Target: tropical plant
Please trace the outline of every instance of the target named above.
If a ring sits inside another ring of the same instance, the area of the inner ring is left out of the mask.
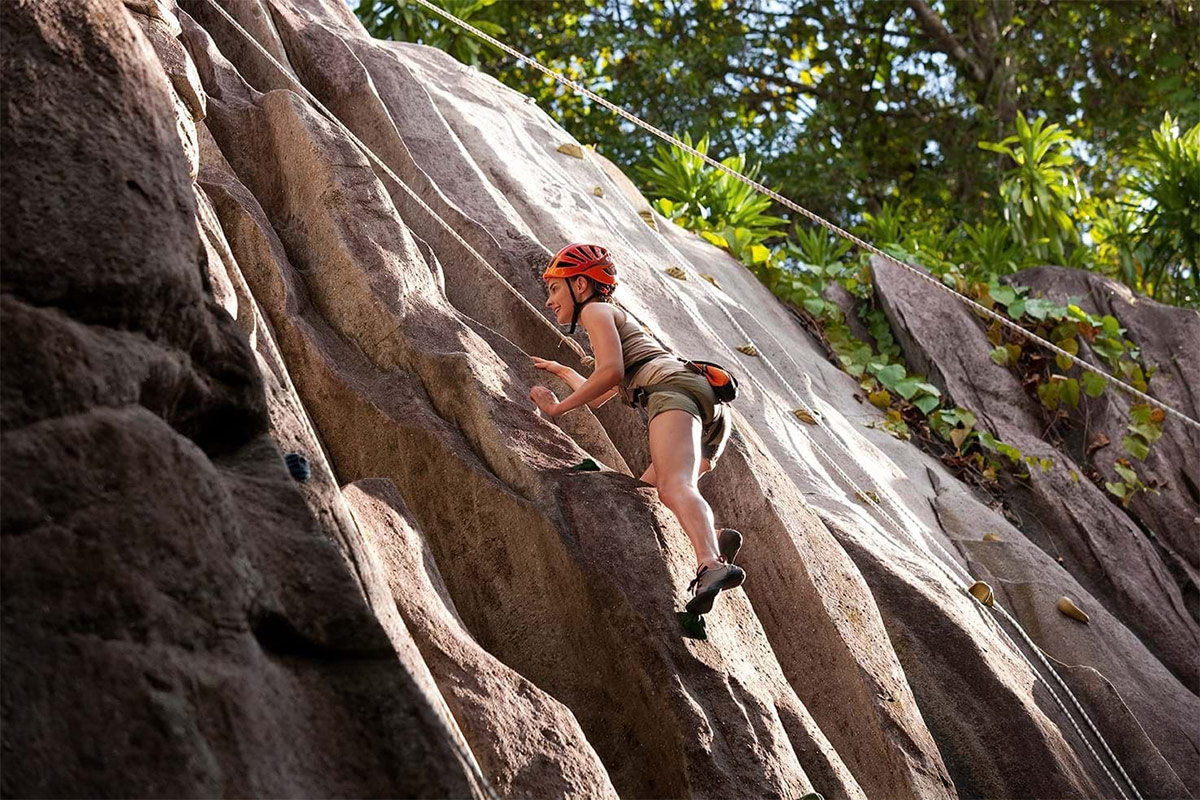
[[[820,270],[827,270],[832,268],[836,271],[826,273],[832,275],[843,266],[843,259],[851,248],[850,242],[835,236],[825,228],[815,226],[805,227],[798,223],[794,226],[792,239],[787,244],[789,254],[801,262]]]
[[[1079,233],[1072,218],[1075,206],[1081,197],[1078,181],[1073,168],[1075,160],[1068,151],[1074,140],[1058,123],[1047,123],[1046,117],[1038,117],[1031,126],[1022,112],[1015,117],[1016,133],[997,143],[980,141],[979,148],[1007,156],[1016,165],[1005,174],[1000,187],[1000,194],[1004,219],[1011,225],[1017,240],[1039,258],[1055,257],[1060,264],[1068,261],[1068,253],[1079,241]]]
[[[648,192],[657,198],[655,205],[658,211],[678,224],[693,230],[722,232],[727,229],[747,231],[751,245],[782,236],[785,220],[767,213],[773,202],[746,184],[713,167],[697,156],[676,147],[660,146],[648,167],[640,167],[637,172],[644,180]],[[721,160],[722,164],[751,178],[758,176],[759,164],[747,165],[743,153]],[[694,144],[686,132],[681,141],[707,156],[709,146],[707,134]]]
[[[1012,273],[1024,266],[1023,249],[1016,240],[1010,227],[1002,222],[974,225],[969,223],[962,226],[964,238],[960,246],[961,257],[967,265],[967,276],[969,280],[986,281],[990,278]]]
[[[1146,249],[1141,244],[1145,220],[1134,197],[1128,192],[1123,192],[1115,198],[1091,202],[1088,215],[1090,219],[1089,236],[1093,244],[1097,268],[1133,288],[1140,288]]]
[[[464,64],[477,65],[481,62],[484,44],[472,34],[410,3],[396,3],[389,0],[360,0],[354,11],[372,36],[396,40],[420,42],[449,52]],[[479,12],[497,2],[497,0],[437,0],[446,11],[496,37],[504,36],[507,30],[494,22],[479,18]]]
[[[1181,135],[1177,121],[1167,113],[1158,129],[1142,144],[1135,162],[1138,175],[1136,187],[1147,208],[1143,229],[1137,244],[1145,253],[1139,288],[1159,299],[1197,305],[1200,301],[1200,123]]]

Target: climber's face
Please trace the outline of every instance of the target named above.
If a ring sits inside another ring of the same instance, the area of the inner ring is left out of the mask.
[[[575,304],[568,287],[568,279],[560,278],[552,278],[547,283],[547,295],[546,307],[552,310],[558,323],[564,325],[570,324],[573,316]],[[583,301],[590,292],[591,288],[586,278],[577,278],[575,287],[575,298],[579,301]]]

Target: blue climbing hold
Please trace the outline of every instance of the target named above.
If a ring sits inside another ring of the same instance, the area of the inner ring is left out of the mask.
[[[305,456],[297,452],[292,452],[285,455],[285,461],[291,475],[296,481],[303,482],[308,480],[311,476],[311,468]]]

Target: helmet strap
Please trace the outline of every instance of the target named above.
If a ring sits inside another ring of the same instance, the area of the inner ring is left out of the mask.
[[[582,301],[578,300],[575,294],[572,283],[572,279],[568,279],[567,284],[573,303],[573,312],[571,326],[567,335],[574,335],[583,306],[597,299],[599,293],[593,285],[593,294]]]

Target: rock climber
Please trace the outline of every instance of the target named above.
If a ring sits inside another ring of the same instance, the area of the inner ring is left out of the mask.
[[[692,595],[686,611],[699,615],[710,612],[718,592],[742,585],[746,573],[733,563],[743,537],[733,529],[715,530],[713,512],[696,487],[699,476],[712,470],[730,434],[728,413],[705,376],[659,344],[613,298],[618,273],[607,248],[592,244],[571,244],[556,253],[543,273],[548,295],[546,303],[560,325],[570,324],[570,334],[581,321],[592,344],[594,368],[586,379],[573,369],[554,361],[533,357],[535,366],[558,377],[574,391],[561,401],[546,386],[533,386],[529,397],[546,416],[556,417],[586,404],[596,409],[617,394],[632,406],[643,408],[648,421],[651,463],[640,479],[656,487],[661,500],[675,515],[692,543],[697,561],[697,575],[688,588]]]

